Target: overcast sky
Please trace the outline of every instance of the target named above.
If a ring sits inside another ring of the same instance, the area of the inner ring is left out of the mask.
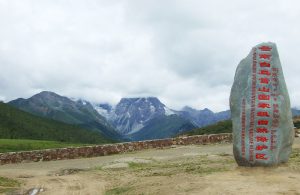
[[[300,53],[300,3],[296,0],[253,0],[249,1],[233,0],[133,0],[18,0],[0,0],[0,100],[8,101],[20,97],[27,98],[43,90],[51,91],[70,97],[83,98],[93,102],[108,102],[114,104],[124,97],[156,96],[169,107],[179,109],[186,105],[199,109],[208,108],[218,112],[229,108],[228,101],[235,70],[240,60],[247,56],[253,46],[261,42],[274,41],[277,45],[290,95],[292,106],[300,107],[300,65],[298,61]]]

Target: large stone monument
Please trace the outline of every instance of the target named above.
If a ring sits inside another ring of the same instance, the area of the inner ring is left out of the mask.
[[[276,45],[269,42],[259,44],[253,48],[248,56],[240,62],[237,68],[230,96],[230,104],[233,126],[233,151],[236,162],[241,166],[273,166],[288,161],[294,137],[293,123],[289,97]]]

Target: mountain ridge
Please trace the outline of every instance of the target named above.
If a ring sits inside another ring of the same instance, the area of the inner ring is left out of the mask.
[[[21,98],[8,102],[8,104],[13,106],[17,108],[35,115],[44,117],[70,124],[78,125],[84,128],[93,130],[101,132],[105,136],[111,139],[121,139],[121,135],[119,135],[105,118],[98,113],[89,102],[81,100],[74,101],[66,97],[57,94],[53,92],[45,91],[40,92],[27,99]]]
[[[182,119],[191,123],[189,126],[201,127],[207,125],[212,124],[219,121],[226,120],[230,118],[230,111],[224,111],[215,113],[207,108],[201,110],[197,110],[188,106],[183,107],[183,109],[178,111],[169,108],[164,104],[156,97],[140,97],[138,98],[122,98],[118,104],[114,107],[108,104],[102,104],[95,105],[95,109],[101,114],[109,121],[122,133],[128,135],[133,134],[144,128],[150,120],[164,116],[175,115]],[[136,129],[132,131],[132,127],[136,127]]]
[[[83,143],[95,143],[99,144],[104,143],[110,143],[113,141],[105,138],[100,132],[91,131],[80,127],[75,125],[66,124],[55,120],[37,116],[33,114],[23,111],[5,103],[0,103],[0,137],[7,139],[25,139],[44,140],[48,140],[64,142]]]
[[[214,112],[207,108],[202,110],[198,110],[188,106],[183,107],[181,110],[175,110],[168,107],[156,97],[148,97],[122,98],[117,105],[113,106],[107,103],[91,103],[83,99],[73,99],[59,95],[53,92],[44,91],[26,99],[21,97],[8,103],[23,110],[37,115],[72,124],[80,125],[83,128],[102,132],[105,137],[123,139],[126,137],[133,140],[164,138],[180,133],[205,126],[214,124],[218,122],[230,119],[230,111]],[[293,114],[300,114],[299,110],[293,108]]]

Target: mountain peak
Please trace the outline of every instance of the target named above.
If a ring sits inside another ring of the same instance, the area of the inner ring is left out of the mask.
[[[189,106],[185,106],[180,110],[185,111],[195,111],[197,110]]]
[[[133,98],[122,98],[120,101],[120,103],[127,103],[142,102],[150,102],[162,104],[158,98],[156,97],[137,97]]]
[[[41,91],[41,92],[34,95],[35,96],[59,96],[59,95],[53,92],[49,91]]]
[[[37,99],[35,98],[40,99],[52,99],[63,98],[67,98],[62,96],[61,96],[53,92],[49,91],[43,91],[39,93],[32,96],[30,99]]]
[[[100,131],[104,135],[109,137],[111,136],[116,138],[120,136],[112,127],[106,120],[103,116],[99,115],[99,114],[88,101],[81,99],[74,101],[68,98],[49,91],[43,91],[27,99],[21,99],[11,101],[10,104],[24,111],[26,111],[36,115],[41,116],[66,123],[78,125],[88,129]]]
[[[206,108],[202,110],[202,112],[206,112],[213,113],[213,111],[209,110],[211,109]]]
[[[137,131],[144,127],[145,124],[150,120],[155,117],[165,115],[165,105],[161,103],[159,99],[155,97],[139,97],[137,98],[122,98],[115,108],[114,113],[114,118],[113,122],[117,129],[123,134],[129,134]]]

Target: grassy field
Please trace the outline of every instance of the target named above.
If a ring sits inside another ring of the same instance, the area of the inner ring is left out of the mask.
[[[20,186],[20,182],[19,182],[15,180],[4,177],[1,177],[0,175],[0,193],[5,193],[15,189],[16,188]]]
[[[189,131],[182,133],[182,135],[186,135],[190,136],[195,135],[214,134],[225,133],[232,133],[232,124],[231,120],[224,120],[226,121],[221,121],[214,124],[199,128]]]
[[[0,166],[0,186],[0,190],[4,191],[8,194],[28,194],[31,189],[42,190],[42,195],[63,194],[91,194],[114,195],[119,194],[136,195],[147,194],[151,195],[198,194],[228,194],[232,195],[249,194],[281,194],[292,195],[300,194],[299,182],[300,178],[300,139],[296,137],[293,146],[293,150],[288,163],[273,167],[240,167],[236,164],[232,152],[233,148],[231,143],[225,143],[202,145],[195,145],[179,146],[161,149],[152,149],[120,154],[90,158],[44,162],[15,164]]]
[[[53,141],[32,140],[19,139],[0,139],[0,153],[8,152],[23,151],[37,150],[44,149],[57,148],[70,147],[83,146],[88,144],[69,143]]]

